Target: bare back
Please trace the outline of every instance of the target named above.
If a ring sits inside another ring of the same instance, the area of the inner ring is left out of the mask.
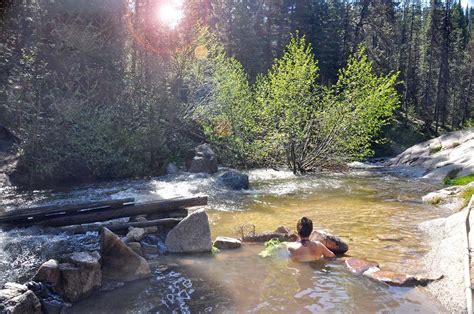
[[[291,257],[295,261],[302,262],[306,262],[318,260],[324,257],[335,257],[334,253],[332,252],[325,246],[321,243],[317,241],[304,240],[288,244],[287,247]]]

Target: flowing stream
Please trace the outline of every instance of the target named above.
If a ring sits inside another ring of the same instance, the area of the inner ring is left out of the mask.
[[[257,231],[271,231],[282,224],[294,230],[297,219],[304,215],[313,219],[315,227],[327,230],[345,239],[350,246],[349,255],[376,261],[386,270],[416,273],[421,270],[421,258],[430,247],[416,226],[419,222],[448,215],[448,212],[420,203],[421,195],[439,188],[425,182],[402,176],[382,168],[367,168],[337,174],[331,173],[296,177],[288,171],[254,170],[249,172],[251,187],[249,191],[236,192],[226,189],[214,176],[182,174],[158,178],[116,181],[77,187],[71,190],[39,191],[24,193],[7,189],[1,191],[0,206],[9,209],[19,205],[56,204],[112,198],[135,197],[137,201],[201,194],[210,195],[208,210],[213,238],[218,235],[238,237],[238,228],[243,224],[254,224]],[[130,313],[207,312],[356,312],[371,313],[378,312],[439,312],[444,310],[423,288],[401,288],[389,287],[350,273],[340,262],[326,261],[304,264],[290,263],[285,255],[266,258],[257,255],[264,247],[260,244],[253,244],[234,251],[225,251],[213,256],[209,254],[180,256],[165,255],[151,263],[155,270],[153,278],[129,284],[112,292],[98,294],[75,305],[71,312]],[[26,280],[38,265],[49,258],[77,250],[92,250],[97,248],[97,233],[73,236],[50,229],[29,228],[25,230],[0,231],[0,283]]]

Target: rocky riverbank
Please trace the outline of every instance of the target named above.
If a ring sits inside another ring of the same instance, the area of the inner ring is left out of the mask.
[[[461,186],[451,186],[430,193],[421,198],[424,203],[440,206],[451,210],[454,214],[445,218],[441,218],[425,222],[418,226],[427,234],[432,245],[432,249],[424,258],[427,271],[431,276],[444,276],[441,280],[428,284],[428,290],[451,312],[466,312],[471,296],[470,288],[466,288],[466,282],[470,282],[469,273],[465,271],[467,252],[468,242],[469,221],[468,217],[470,209],[466,206],[472,193],[468,193],[474,188],[474,182]],[[403,168],[405,172],[440,184],[444,181],[457,177],[469,176],[474,174],[474,128],[446,134],[428,141],[415,145],[387,162],[387,166]]]

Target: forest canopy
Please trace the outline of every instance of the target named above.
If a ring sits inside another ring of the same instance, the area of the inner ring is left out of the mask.
[[[16,178],[25,185],[38,185],[74,181],[161,174],[168,162],[181,160],[187,151],[199,142],[212,142],[222,156],[221,162],[244,167],[288,165],[295,172],[309,171],[370,155],[374,143],[395,129],[408,130],[412,128],[424,136],[471,126],[473,122],[474,57],[473,10],[455,1],[432,1],[428,4],[413,0],[399,2],[371,0],[290,0],[280,1],[258,0],[189,0],[183,1],[143,0],[58,0],[14,1],[0,1],[0,37],[0,123],[10,129],[21,139]],[[394,138],[409,138],[402,133]]]

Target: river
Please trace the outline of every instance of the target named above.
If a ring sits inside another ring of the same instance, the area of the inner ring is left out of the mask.
[[[383,168],[352,169],[348,172],[295,176],[288,171],[265,170],[253,170],[249,172],[251,190],[242,192],[228,191],[214,176],[182,174],[157,178],[117,181],[52,191],[36,191],[25,193],[7,189],[2,190],[1,206],[10,209],[18,205],[55,204],[110,198],[135,197],[138,201],[199,194],[210,195],[208,210],[213,238],[218,235],[238,237],[237,231],[242,224],[254,224],[257,231],[273,230],[282,224],[294,229],[297,219],[303,215],[312,218],[316,227],[327,230],[345,239],[350,246],[349,255],[377,261],[383,269],[415,273],[421,270],[421,258],[430,248],[423,235],[416,227],[419,222],[448,215],[448,212],[421,203],[421,196],[439,187]],[[352,274],[339,262],[329,261],[305,264],[292,264],[284,255],[267,258],[257,256],[264,246],[257,244],[245,246],[240,250],[222,252],[215,255],[164,256],[152,262],[155,272],[151,279],[133,283],[112,292],[98,294],[75,305],[71,312],[129,313],[204,312],[362,312],[367,313],[400,312],[439,312],[445,310],[422,288],[401,288],[389,287]],[[97,248],[97,233],[73,236],[52,230],[30,228],[25,230],[0,231],[0,282],[26,280],[37,266],[50,257],[81,249],[91,250]]]

